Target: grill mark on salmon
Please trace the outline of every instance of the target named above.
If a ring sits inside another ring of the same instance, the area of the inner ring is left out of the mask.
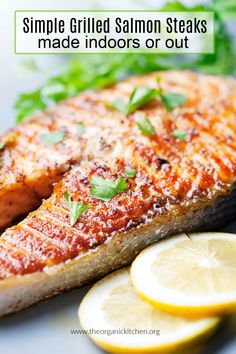
[[[2,178],[0,196],[7,187],[11,190],[19,181],[38,197],[43,195],[38,182],[47,171],[48,181],[58,178],[76,162],[82,161],[78,166],[74,166],[55,187],[51,197],[19,224],[5,231],[0,240],[0,316],[18,310],[44,298],[88,282],[132,261],[138,252],[148,244],[177,232],[196,230],[211,223],[216,224],[236,210],[235,186],[236,178],[236,84],[234,80],[208,76],[187,72],[161,72],[164,91],[186,94],[187,104],[168,114],[159,99],[126,117],[121,113],[107,108],[107,103],[121,97],[127,100],[134,87],[143,86],[155,87],[156,74],[131,78],[111,88],[97,92],[88,92],[69,100],[16,128],[18,140],[2,151],[3,163],[10,155],[14,156],[9,167],[3,167],[1,173]],[[124,177],[129,188],[106,203],[90,196],[90,180],[94,175],[114,179]],[[37,125],[43,134],[46,129],[58,130],[62,127],[66,129],[66,137],[63,143],[50,147],[42,145],[38,138]],[[68,206],[64,197],[64,191],[69,193],[73,201],[82,202],[90,206],[81,216],[75,225],[71,227]],[[136,124],[141,114],[147,114],[155,128],[157,134],[149,138],[142,135]],[[74,136],[73,132],[78,121],[83,121],[87,131],[82,137]],[[185,129],[188,135],[187,141],[180,141],[173,136],[174,129]],[[125,167],[135,168],[137,175],[133,178],[126,178]],[[16,159],[18,153],[22,163],[26,159],[26,165],[21,172]],[[40,169],[35,163],[38,158]],[[22,157],[25,148],[28,153]],[[27,164],[34,164],[32,169]],[[228,205],[222,202],[229,200]],[[21,143],[21,130],[23,139]]]

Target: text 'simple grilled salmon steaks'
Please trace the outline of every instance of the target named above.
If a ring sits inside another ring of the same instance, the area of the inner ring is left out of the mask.
[[[32,209],[51,193],[52,184],[60,179],[65,172],[70,170],[56,186],[51,197],[19,224],[5,231],[0,240],[0,315],[4,315],[24,308],[41,300],[71,288],[84,284],[132,261],[140,250],[150,243],[181,231],[190,231],[218,223],[234,214],[236,207],[236,199],[233,195],[236,181],[236,82],[230,79],[201,75],[189,72],[170,71],[146,76],[130,78],[110,88],[96,92],[86,92],[57,106],[27,121],[10,132],[17,135],[1,152],[0,183],[0,227],[9,224],[15,217]],[[186,97],[186,103],[169,112],[159,97],[128,115],[110,107],[116,99],[128,100],[135,87],[156,87],[156,76],[161,76],[161,84],[164,92],[180,93]],[[153,134],[145,134],[139,126],[144,113],[153,130]],[[54,132],[53,139],[60,137],[56,143],[50,144],[45,136],[49,131]],[[111,198],[102,198],[98,184],[109,191]],[[84,209],[71,221],[77,205]],[[173,133],[177,130],[185,133],[184,139]],[[77,128],[82,124],[83,134]]]

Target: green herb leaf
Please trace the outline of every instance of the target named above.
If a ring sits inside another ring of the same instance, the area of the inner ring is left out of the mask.
[[[111,200],[114,196],[123,192],[127,190],[129,187],[126,182],[122,177],[120,177],[114,181],[115,180],[109,179],[105,179],[101,177],[97,176],[93,176],[90,182],[93,187],[93,188],[90,189],[90,194],[94,197],[101,200],[106,201],[106,202]]]
[[[165,94],[161,94],[160,96],[168,112],[170,112],[175,108],[186,103],[186,98],[182,94],[174,93],[169,93]]]
[[[77,125],[76,129],[77,133],[77,135],[83,135],[84,134],[86,130],[83,122],[79,122]]]
[[[173,136],[181,141],[187,141],[187,132],[184,130],[174,130],[173,132]]]
[[[67,202],[70,212],[70,225],[73,226],[75,225],[77,221],[80,217],[89,207],[89,206],[80,202],[72,201],[70,196],[68,192],[66,192],[65,191],[64,196]]]
[[[17,136],[17,134],[15,133],[11,134],[6,138],[7,139],[3,142],[0,142],[0,150],[1,150],[5,148],[7,144],[15,140]]]
[[[41,94],[41,89],[38,89],[30,93],[24,93],[20,94],[17,101],[15,105],[15,109],[17,113],[17,117],[16,120],[18,124],[35,112],[41,110],[45,109],[47,106],[46,101],[45,103],[44,99]]]
[[[159,87],[159,93],[160,97],[168,112],[170,112],[175,108],[186,103],[186,98],[184,95],[177,93],[168,93],[164,94],[161,85],[161,81],[160,77],[156,77],[158,78],[156,79]]]
[[[155,129],[148,117],[144,116],[143,119],[138,122],[137,123],[138,127],[142,134],[151,137],[149,136],[155,135]]]
[[[235,18],[236,14],[236,5],[235,0],[214,0],[214,7],[216,12],[220,14],[224,17]]]
[[[44,86],[41,90],[41,97],[45,100],[51,100],[57,103],[66,98],[65,91],[65,87],[63,83],[52,80],[51,81],[51,82]]]
[[[129,167],[128,166],[125,170],[126,177],[129,178],[134,178],[136,175],[136,170]]]
[[[118,99],[113,103],[111,107],[116,109],[125,114],[129,114],[142,107],[146,104],[154,100],[158,94],[158,91],[155,89],[153,89],[145,87],[139,87],[134,90],[131,95],[129,101],[127,105],[125,103],[122,99]]]
[[[158,90],[150,88],[144,87],[137,87],[132,93],[129,100],[126,111],[126,114],[129,114],[142,107],[148,103],[152,101],[156,98],[158,94]]]
[[[60,131],[54,131],[56,132],[51,132],[47,134],[44,134],[40,135],[40,140],[44,143],[48,145],[54,145],[59,143],[63,141],[65,136],[64,132]]]
[[[127,105],[125,103],[122,99],[117,99],[117,100],[113,102],[110,106],[110,107],[119,111],[125,114],[126,114],[127,109]]]

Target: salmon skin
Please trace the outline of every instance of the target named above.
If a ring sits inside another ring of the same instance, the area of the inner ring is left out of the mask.
[[[48,297],[87,283],[131,262],[146,245],[179,232],[188,232],[215,225],[226,218],[232,216],[236,209],[235,186],[236,176],[236,83],[232,79],[201,75],[196,73],[169,71],[131,78],[105,90],[84,93],[28,121],[14,130],[18,134],[17,141],[3,151],[3,164],[9,161],[9,167],[2,167],[1,178],[6,180],[3,190],[12,183],[12,204],[18,196],[16,181],[20,167],[24,170],[22,178],[27,180],[26,187],[35,189],[43,176],[48,178],[44,185],[51,186],[53,176],[60,177],[65,170],[71,169],[54,188],[53,194],[40,207],[17,225],[6,230],[0,239],[0,316],[17,311]],[[182,93],[186,98],[187,103],[168,112],[159,99],[128,115],[110,108],[110,104],[119,97],[127,101],[135,87],[156,87],[156,75],[160,76],[164,92]],[[108,201],[95,198],[91,193],[91,182],[94,177],[115,180],[122,177],[128,187]],[[65,140],[54,146],[43,146],[38,137],[38,132],[44,132],[46,128],[52,130],[65,129]],[[64,192],[69,194],[72,200],[90,206],[71,227],[70,213]],[[145,113],[156,132],[150,136],[143,135],[137,124]],[[74,138],[74,130],[78,122],[84,122],[85,133]],[[173,132],[179,130],[186,132],[186,139],[178,139]],[[127,167],[135,171],[135,176],[127,177]],[[25,148],[32,152],[24,155]],[[76,161],[81,163],[71,168]],[[38,199],[45,192],[39,192]],[[30,209],[35,203],[31,202]]]

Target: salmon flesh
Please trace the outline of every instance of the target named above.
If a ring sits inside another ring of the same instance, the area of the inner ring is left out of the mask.
[[[231,217],[236,212],[235,184],[236,180],[236,83],[233,79],[202,75],[191,72],[168,71],[128,79],[104,90],[85,92],[41,113],[10,130],[0,141],[5,140],[9,134],[15,134],[15,138],[0,151],[0,227],[6,227],[17,217],[41,206],[20,223],[6,230],[0,239],[0,316],[22,309],[43,299],[85,284],[131,262],[145,246],[173,234],[213,227]],[[168,112],[159,97],[128,115],[110,107],[116,99],[123,99],[126,103],[135,87],[155,88],[157,75],[161,77],[163,92],[183,94],[187,103]],[[108,201],[95,198],[91,193],[91,181],[93,177],[115,180],[122,177],[128,187]],[[66,191],[72,200],[89,206],[72,227],[70,220],[70,211],[65,196]],[[143,134],[138,124],[144,116],[148,117],[156,132],[150,136]],[[63,132],[63,139],[56,144],[46,144],[41,136],[50,132]],[[174,133],[177,129],[186,133],[185,139],[177,138]],[[135,176],[127,177],[127,168],[135,170]],[[77,126],[82,123],[84,127],[82,135]],[[57,182],[52,193],[53,185]]]

